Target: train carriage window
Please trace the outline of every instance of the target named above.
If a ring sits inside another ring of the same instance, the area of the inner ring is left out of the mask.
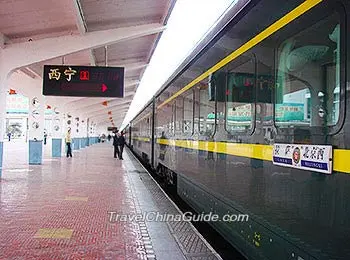
[[[340,18],[338,14],[333,14],[304,30],[282,42],[278,49],[278,62],[276,84],[276,92],[275,121],[277,126],[287,128],[296,126],[300,128],[305,127],[324,127],[336,125],[339,119],[340,111],[340,46]]]
[[[226,114],[225,127],[227,132],[231,134],[239,132],[252,133],[255,106],[256,76],[256,58],[252,55],[243,55],[231,62],[226,67],[226,73],[221,72],[222,76],[226,77],[226,86],[220,87],[225,90],[226,108],[225,116]]]
[[[165,115],[168,108],[167,109],[167,105],[166,105],[161,108],[155,110],[155,129],[156,137],[159,138],[162,136],[162,133],[167,134],[167,123],[168,123],[167,119]],[[163,101],[164,100],[160,98],[162,97],[158,97],[156,100],[156,107],[162,103]]]
[[[164,131],[164,135],[169,136],[173,136],[172,125],[173,116],[172,113],[173,109],[172,102],[170,102],[159,108],[157,108],[156,113],[156,120],[157,124],[156,128],[157,134],[158,139],[162,134]],[[161,95],[161,96],[157,98],[157,102],[156,105],[158,106],[162,104],[170,95],[166,92]]]

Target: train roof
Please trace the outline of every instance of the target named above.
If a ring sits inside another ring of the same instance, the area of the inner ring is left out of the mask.
[[[158,96],[180,75],[204,52],[214,44],[218,38],[220,38],[227,29],[228,24],[237,17],[237,15],[242,13],[243,9],[251,2],[254,2],[251,0],[238,0],[231,4],[227,9],[225,13],[218,19],[219,21],[214,24],[203,37],[199,40],[197,44],[190,53],[183,61],[163,85],[155,94],[154,96]]]

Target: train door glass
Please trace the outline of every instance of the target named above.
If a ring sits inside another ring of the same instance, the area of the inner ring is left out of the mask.
[[[206,136],[207,138],[211,138],[214,135],[216,126],[215,123],[215,116],[216,110],[215,105],[215,101],[209,101],[209,96],[208,85],[202,85],[200,86],[199,97],[200,106],[199,109],[200,110],[199,117],[199,128],[200,134]]]
[[[185,136],[189,136],[192,135],[193,131],[193,118],[194,112],[193,99],[194,95],[192,90],[189,94],[184,97],[184,113],[183,128],[183,132]]]
[[[276,85],[275,123],[279,127],[287,128],[294,127],[302,128],[335,126],[338,123],[340,112],[340,18],[338,14],[333,14],[304,30],[285,40],[278,48],[278,61]]]
[[[176,115],[176,103],[174,100],[171,104],[171,117],[169,117],[170,119],[168,132],[169,134],[167,135],[171,136],[174,136],[175,134]]]
[[[177,97],[175,103],[176,103],[176,107],[175,111],[176,115],[175,129],[175,133],[176,137],[181,137],[183,130],[184,109],[184,99],[180,96],[181,97]]]
[[[170,110],[168,106],[166,105],[164,106],[156,109],[155,118],[155,130],[156,136],[157,138],[161,138],[167,134],[168,130],[168,120],[166,116],[166,112]],[[162,101],[159,97],[158,97],[156,101],[156,107],[163,102]]]
[[[146,129],[147,128],[146,123],[146,119],[143,119],[141,120],[139,126],[140,124],[140,129],[141,137],[145,137]],[[139,116],[142,117],[142,115]]]
[[[151,116],[148,116],[147,119],[147,132],[146,134],[147,138],[151,138],[151,132],[152,124],[152,120]]]
[[[199,87],[195,87],[193,92],[194,108],[193,114],[194,113],[193,117],[194,123],[193,135],[195,136],[199,135],[200,131],[199,132],[200,122],[200,104],[199,95],[200,91]]]

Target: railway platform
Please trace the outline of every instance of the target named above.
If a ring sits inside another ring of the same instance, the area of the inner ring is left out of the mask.
[[[72,158],[45,159],[42,165],[34,165],[7,163],[3,169],[3,177],[0,181],[0,259],[161,259],[220,259],[220,257],[189,222],[164,217],[171,215],[181,215],[180,211],[166,195],[127,148],[124,152],[124,160],[114,159],[112,143],[100,143],[74,152]],[[18,150],[12,150],[9,155],[14,159]]]

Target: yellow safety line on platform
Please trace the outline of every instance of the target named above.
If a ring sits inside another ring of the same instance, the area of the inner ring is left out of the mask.
[[[208,151],[217,153],[221,153],[236,156],[259,159],[268,161],[272,161],[273,145],[244,144],[240,143],[229,143],[221,142],[203,141],[181,140],[161,139],[157,139],[157,143],[167,145],[198,150]],[[333,156],[333,170],[336,171],[346,173],[350,173],[350,165],[347,161],[350,157],[350,150],[335,149]]]
[[[34,234],[34,238],[47,238],[64,239],[70,239],[73,233],[73,229],[59,228],[42,228],[44,229],[39,229],[35,235]]]
[[[66,196],[65,199],[65,200],[72,201],[88,201],[88,197],[71,196],[70,196]]]
[[[206,78],[211,74],[215,72],[230,62],[246,52],[276,32],[312,8],[324,0],[307,0],[301,4],[271,25],[247,42],[217,63],[205,72],[193,80],[187,85],[170,97],[156,108],[159,109],[174,99],[194,86],[198,83]]]

